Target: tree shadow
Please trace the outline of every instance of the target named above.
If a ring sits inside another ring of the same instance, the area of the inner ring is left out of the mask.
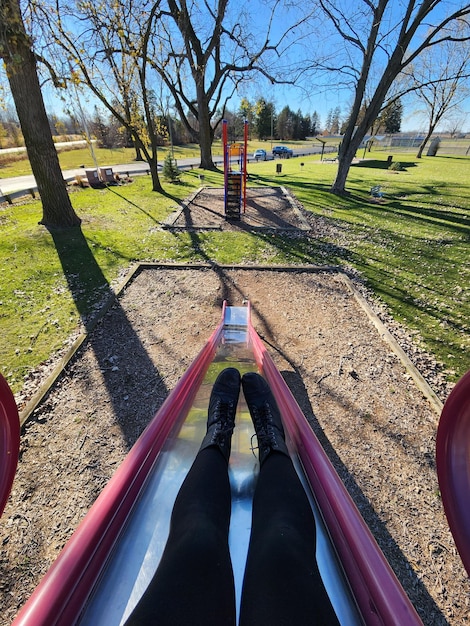
[[[222,267],[209,256],[204,247],[203,238],[199,232],[190,226],[192,226],[191,212],[189,211],[187,216],[188,224],[188,232],[195,257],[199,259],[210,267],[215,273],[219,279],[221,288],[220,293],[215,304],[221,308],[224,301],[232,304],[237,301],[243,301],[248,297],[230,276],[230,271]],[[260,312],[255,305],[252,305],[252,309],[258,316],[264,325],[268,326],[266,318]],[[178,236],[174,233],[174,237]]]
[[[455,200],[452,202],[441,199],[446,192],[445,185],[437,186],[429,186],[425,185],[418,188],[413,188],[406,192],[399,194],[390,194],[390,199],[386,206],[380,208],[385,211],[393,211],[402,215],[408,220],[419,222],[425,222],[429,225],[439,226],[442,222],[448,230],[452,230],[459,234],[463,234],[468,238],[470,234],[467,211],[463,206],[457,206]],[[422,199],[423,193],[440,199],[435,207],[422,206]]]
[[[469,230],[466,206],[467,199],[463,194],[461,200],[453,197],[452,201],[446,199],[447,183],[411,186],[406,191],[392,192],[385,192],[384,203],[377,204],[356,191],[351,192],[341,198],[342,209],[356,210],[362,212],[366,211],[378,216],[382,214],[386,217],[388,213],[394,213],[418,224],[422,222],[435,227],[444,222],[445,227],[467,237],[469,236]],[[315,202],[316,207],[327,212],[327,207],[331,206],[331,200],[330,186],[323,183],[309,183],[302,181],[289,181],[289,187],[295,195],[301,197],[302,193],[310,189],[314,189],[316,193],[314,199],[308,201]],[[422,201],[423,193],[437,199],[435,207],[423,206]],[[462,203],[456,205],[456,201]]]
[[[162,388],[162,377],[152,361],[96,260],[80,227],[50,231],[54,243],[72,296],[81,319],[88,333],[88,344],[92,348],[102,374],[114,412],[115,418],[121,429],[127,446],[130,450],[144,427],[152,418],[168,391],[166,387]],[[153,411],[140,416],[135,408],[142,405],[140,399],[144,393],[148,396],[149,389],[159,387],[159,392],[155,396]],[[84,404],[88,400],[83,398]]]
[[[424,623],[431,623],[428,619],[432,616],[432,624],[438,626],[450,626],[423,583],[414,572],[412,565],[405,556],[377,514],[353,477],[336,452],[323,430],[315,415],[309,399],[308,393],[301,376],[294,364],[288,361],[295,371],[283,371],[282,376],[290,389],[321,445],[356,505],[366,523],[371,530],[379,546],[408,596]],[[281,353],[285,360],[287,356]]]
[[[368,159],[360,161],[356,163],[351,163],[351,168],[368,168],[377,169],[388,170],[393,163],[400,163],[403,169],[407,170],[408,169],[417,166],[416,162],[412,161],[404,161],[398,158],[391,162],[375,159]]]
[[[326,266],[351,258],[351,252],[346,248],[330,238],[319,236],[314,229],[306,230],[292,224],[252,199],[251,203],[255,208],[256,214],[260,217],[259,221],[268,223],[268,226],[259,226],[239,220],[233,222],[236,227],[237,231],[247,233],[275,249],[285,259],[300,263],[311,263],[318,259],[318,263]],[[190,239],[190,245],[195,256],[213,267],[219,266],[205,250],[205,233],[216,231],[220,233],[220,226],[214,220],[214,226],[208,227],[195,223],[191,210],[191,202],[183,208],[184,225],[176,227],[172,226],[166,229],[176,238],[182,232],[187,233]],[[204,205],[204,209],[218,219],[222,220],[220,213],[216,213]],[[266,186],[273,188],[272,181],[266,179]],[[339,223],[335,223],[335,227],[338,231],[343,228]],[[318,187],[318,183],[311,183],[312,186]],[[319,217],[312,212],[312,218]],[[326,185],[323,190],[328,194]],[[329,213],[325,206],[325,214]]]
[[[133,207],[137,209],[143,213],[149,218],[161,227],[164,223],[158,220],[147,211],[143,208],[128,198],[117,192],[115,188],[109,186],[106,187],[108,191],[113,193]],[[166,191],[164,191],[159,194],[174,201],[180,204],[180,199]]]

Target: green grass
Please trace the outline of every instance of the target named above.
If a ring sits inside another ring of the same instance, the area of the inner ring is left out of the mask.
[[[286,162],[281,177],[308,209],[318,214],[327,215],[339,228],[347,230],[347,242],[342,250],[336,250],[337,255],[347,264],[359,271],[373,290],[389,307],[395,318],[421,335],[423,346],[445,364],[450,379],[454,380],[470,368],[469,313],[470,264],[469,259],[470,212],[470,187],[467,181],[470,160],[460,157],[438,157],[416,160],[407,155],[403,163],[406,170],[398,173],[385,169],[385,158],[372,154],[371,160],[352,168],[348,183],[351,195],[345,198],[334,198],[327,192],[336,170],[336,165],[306,163],[301,169],[297,160]],[[373,185],[381,185],[386,194],[383,203],[371,202],[368,192]]]
[[[468,331],[470,268],[468,258],[470,203],[468,176],[470,158],[441,157],[417,159],[403,155],[405,170],[394,174],[385,167],[386,154],[370,153],[368,161],[352,168],[348,183],[349,196],[340,198],[327,192],[336,172],[336,164],[320,163],[317,156],[282,161],[282,175],[276,175],[273,161],[250,165],[250,184],[288,186],[309,211],[322,216],[340,236],[300,237],[241,232],[172,233],[158,229],[161,223],[176,207],[176,200],[188,195],[201,184],[196,170],[182,174],[182,184],[165,184],[166,197],[151,192],[149,177],[136,177],[134,183],[107,190],[75,190],[72,194],[73,207],[83,220],[82,228],[53,235],[37,223],[42,213],[39,201],[0,207],[0,262],[3,270],[0,288],[0,369],[16,392],[29,372],[65,344],[81,318],[86,323],[109,292],[110,285],[135,261],[214,261],[220,263],[313,263],[336,264],[359,272],[371,289],[387,304],[393,316],[418,336],[421,345],[445,365],[448,378],[453,381],[470,368]],[[386,194],[383,203],[372,202],[369,193],[371,186],[381,184]],[[205,184],[222,186],[222,174],[205,172]],[[110,155],[105,162],[113,165]]]

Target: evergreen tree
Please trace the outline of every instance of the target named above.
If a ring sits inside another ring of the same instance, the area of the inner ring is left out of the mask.
[[[331,134],[339,134],[340,130],[340,122],[341,110],[339,106],[332,111],[330,130]]]
[[[333,115],[333,111],[331,108],[328,112],[325,124],[325,130],[329,133],[331,133],[332,123]]]
[[[311,114],[310,121],[310,126],[309,133],[313,136],[315,136],[319,134],[321,130],[321,124],[319,115],[316,110]]]
[[[169,150],[165,157],[162,169],[162,174],[165,179],[171,182],[179,182],[180,172],[177,166],[176,161],[172,156],[171,152]]]
[[[280,112],[277,117],[276,125],[277,135],[279,138],[284,140],[293,138],[292,112],[289,107],[290,106],[285,106]]]
[[[261,97],[255,104],[255,127],[257,136],[261,141],[270,137],[276,124],[274,108],[274,104],[271,102],[267,102]]]
[[[299,111],[300,115],[299,120],[299,140],[305,140],[311,133],[311,118],[308,114],[304,116]]]
[[[297,112],[292,114],[293,129],[292,134],[293,139],[298,140],[304,139],[303,134],[303,115],[300,109]]]
[[[381,126],[384,125],[384,132],[387,134],[394,134],[400,132],[401,126],[403,107],[400,100],[396,100],[386,107],[382,113],[380,117],[381,121]]]

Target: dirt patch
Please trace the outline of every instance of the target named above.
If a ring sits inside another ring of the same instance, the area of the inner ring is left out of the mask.
[[[165,225],[167,229],[226,230],[276,230],[281,231],[310,230],[309,224],[297,206],[295,200],[284,187],[258,187],[256,188],[247,188],[246,199],[246,206],[241,206],[240,219],[226,219],[224,204],[224,190],[216,188],[203,188],[197,191],[193,196],[183,203],[182,207],[169,217]]]
[[[250,299],[254,324],[337,470],[426,625],[468,624],[469,582],[454,545],[442,509],[435,469],[434,452],[437,416],[337,274],[249,269],[174,269],[158,268],[141,271],[94,331],[25,428],[21,445],[21,457],[11,497],[0,524],[0,587],[3,624],[8,624],[33,590],[137,438],[203,345],[220,318],[223,299],[237,306]]]

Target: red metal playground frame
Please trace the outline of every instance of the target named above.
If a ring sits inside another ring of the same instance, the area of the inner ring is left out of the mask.
[[[9,496],[16,471],[18,459],[20,443],[20,425],[18,412],[14,397],[5,379],[0,374],[0,516],[1,516]]]
[[[227,206],[229,191],[229,176],[233,173],[241,179],[239,203],[240,211],[243,206],[243,213],[246,209],[246,195],[247,173],[247,154],[248,132],[248,121],[244,120],[244,137],[242,146],[238,143],[234,144],[230,144],[228,140],[228,125],[227,120],[223,120],[222,125],[222,135],[224,163],[224,201],[225,211],[227,214]],[[236,156],[239,169],[235,174],[232,169],[232,158]]]

